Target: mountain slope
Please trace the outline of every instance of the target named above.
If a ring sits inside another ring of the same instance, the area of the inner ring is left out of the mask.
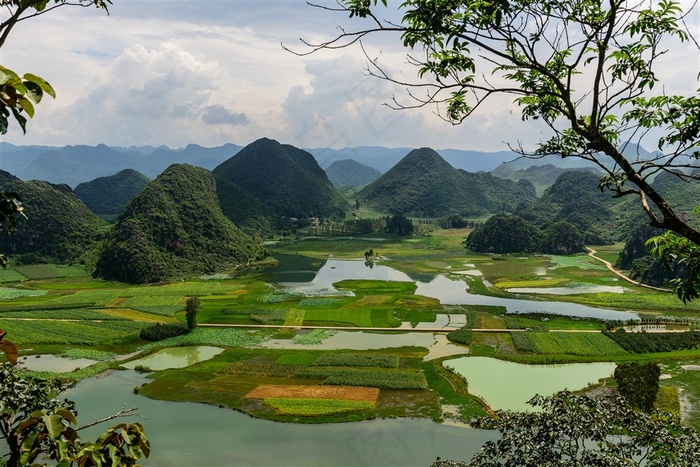
[[[360,202],[382,212],[421,217],[437,217],[451,214],[476,215],[503,210],[511,210],[522,200],[534,199],[535,195],[534,187],[527,182],[519,183],[497,178],[485,173],[470,173],[453,167],[448,163],[435,151],[429,148],[421,148],[410,152],[390,170],[359,192],[357,196]]]
[[[214,177],[204,169],[184,164],[175,164],[167,169],[131,201],[104,243],[95,270],[95,275],[107,279],[133,283],[150,283],[180,277],[233,269],[251,259],[263,256],[263,249],[224,217],[218,203]]]
[[[319,166],[311,154],[290,145],[283,145],[271,139],[263,138],[248,145],[233,157],[224,162],[213,170],[214,176],[232,183],[242,188],[254,196],[278,216],[293,217],[324,217],[340,215],[347,209],[347,204],[331,185],[325,173]]]
[[[325,171],[329,180],[336,188],[340,187],[351,186],[360,187],[368,184],[380,177],[382,173],[371,167],[362,164],[351,159],[345,159],[333,162]]]
[[[97,178],[89,182],[84,182],[75,187],[75,193],[86,205],[90,210],[98,215],[112,216],[121,214],[132,199],[145,188],[150,181],[146,176],[132,169],[125,169],[111,176]]]
[[[0,189],[18,193],[23,203],[26,218],[18,217],[16,231],[11,235],[0,235],[0,250],[18,260],[25,262],[50,262],[67,263],[79,260],[84,253],[92,247],[106,228],[106,223],[98,218],[79,200],[67,185],[56,185],[42,181],[22,181],[4,172],[0,178]]]

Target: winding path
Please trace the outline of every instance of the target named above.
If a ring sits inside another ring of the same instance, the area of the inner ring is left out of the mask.
[[[671,290],[669,289],[651,286],[634,280],[625,275],[620,271],[615,269],[610,262],[603,259],[594,255],[598,252],[589,247],[585,247],[589,251],[588,256],[601,262],[605,264],[608,270],[625,280],[634,285],[650,289],[663,292],[671,292]]]

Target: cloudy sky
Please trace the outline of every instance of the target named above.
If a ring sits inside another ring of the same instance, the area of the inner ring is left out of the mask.
[[[48,80],[56,88],[57,98],[43,100],[24,137],[16,125],[1,140],[16,144],[165,145],[175,148],[191,143],[214,147],[228,142],[244,145],[264,136],[301,147],[349,147],[367,145],[471,149],[489,151],[508,149],[505,142],[529,144],[547,137],[534,122],[523,123],[518,112],[505,100],[495,101],[460,126],[449,125],[433,114],[434,109],[394,111],[383,105],[394,95],[404,97],[406,91],[365,75],[365,58],[359,47],[317,53],[303,58],[285,51],[280,44],[304,52],[300,37],[313,42],[332,37],[338,26],[354,27],[344,15],[310,7],[300,0],[217,1],[115,0],[108,15],[96,8],[62,8],[18,25],[2,49],[1,64],[20,73],[31,72]],[[662,75],[671,92],[691,93],[696,88],[700,67],[697,48],[678,47],[669,56]],[[367,52],[400,77],[413,80],[416,71],[408,66],[398,36],[386,36],[366,42]],[[698,32],[698,14],[689,17],[692,31]],[[398,15],[387,12],[388,19],[398,19]]]

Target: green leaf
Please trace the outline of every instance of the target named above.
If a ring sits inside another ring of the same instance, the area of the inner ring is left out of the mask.
[[[43,96],[43,91],[40,86],[35,83],[29,82],[25,83],[27,90],[26,97],[35,103],[39,103]]]
[[[63,419],[60,415],[54,414],[48,416],[44,416],[43,419],[47,429],[49,435],[51,439],[56,440],[61,434],[65,427],[62,422]]]
[[[46,81],[42,78],[30,73],[24,73],[23,79],[28,82],[35,84],[41,88],[41,89],[55,99],[56,95],[52,86]]]
[[[73,424],[77,424],[77,420],[74,414],[70,411],[66,409],[60,408],[55,411],[56,414],[61,416],[62,417],[66,420]]]
[[[34,114],[34,107],[30,100],[24,97],[19,97],[17,101],[17,102],[21,108],[25,111],[30,118],[33,118]]]

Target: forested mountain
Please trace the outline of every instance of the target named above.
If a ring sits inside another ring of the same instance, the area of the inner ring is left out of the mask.
[[[0,190],[18,193],[23,203],[26,218],[22,216],[17,217],[17,230],[11,235],[0,235],[0,251],[12,256],[13,261],[24,262],[50,262],[67,263],[77,261],[90,249],[107,227],[106,223],[93,214],[75,195],[67,185],[56,185],[43,181],[33,181],[25,182],[4,171],[0,171]]]
[[[238,227],[249,234],[257,236],[264,236],[272,233],[276,226],[277,219],[273,212],[258,199],[250,193],[237,185],[223,178],[216,178],[217,195],[221,209],[224,215]]]
[[[360,187],[364,186],[378,179],[383,173],[371,167],[362,164],[352,159],[345,159],[333,162],[325,171],[329,180],[336,188],[349,186]]]
[[[336,191],[312,155],[307,152],[290,145],[284,145],[267,138],[262,138],[245,147],[237,154],[214,169],[213,173],[216,178],[228,181],[242,188],[254,196],[269,209],[278,216],[301,218],[342,216],[348,207],[346,202]]]
[[[73,191],[85,204],[91,211],[100,216],[116,216],[123,213],[128,203],[139,193],[143,190],[150,181],[148,177],[132,169],[126,169],[110,176],[97,178],[89,182],[80,183]]]
[[[631,218],[637,211],[631,206],[634,200],[630,199],[613,199],[609,193],[602,193],[597,187],[599,176],[589,171],[567,171],[562,173],[553,185],[545,191],[543,195],[533,203],[527,206],[522,206],[516,213],[542,229],[560,221],[566,221],[576,226],[584,236],[585,243],[592,244],[598,244],[621,239],[625,233],[625,227],[632,222]],[[621,209],[623,203],[628,203],[630,209]]]
[[[530,182],[515,182],[494,177],[487,173],[470,173],[454,168],[435,151],[429,148],[420,148],[412,151],[386,173],[358,193],[358,199],[362,205],[367,205],[386,213],[422,217],[438,217],[453,214],[471,216],[513,210],[520,201],[535,199],[535,189]]]
[[[264,256],[263,248],[242,232],[224,216],[218,204],[215,179],[207,170],[184,164],[176,164],[168,168],[131,201],[104,243],[95,270],[95,275],[106,279],[134,283],[147,283],[163,281],[168,279],[225,270],[232,270],[250,260]]]

